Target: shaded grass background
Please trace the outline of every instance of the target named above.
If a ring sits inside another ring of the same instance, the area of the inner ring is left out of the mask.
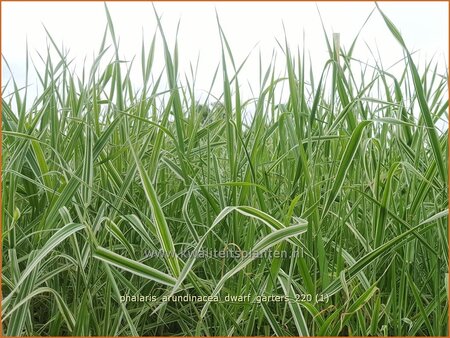
[[[329,59],[320,75],[305,68],[305,50],[290,50],[286,41],[279,40],[279,48],[287,63],[284,77],[278,77],[273,65],[261,65],[259,90],[251,101],[240,97],[239,71],[246,63],[237,63],[218,19],[223,58],[211,82],[222,81],[223,95],[199,102],[195,96],[195,73],[181,81],[178,71],[178,48],[168,45],[160,19],[157,29],[163,45],[143,44],[139,62],[127,63],[120,59],[119,44],[109,12],[105,6],[108,24],[94,65],[77,75],[70,71],[71,58],[49,36],[50,48],[59,57],[42,56],[45,71],[37,73],[43,92],[31,102],[26,88],[19,88],[12,80],[12,94],[2,97],[3,176],[2,199],[3,238],[2,315],[5,335],[424,335],[446,335],[448,330],[448,272],[447,197],[448,128],[438,129],[439,121],[448,121],[448,75],[439,73],[431,61],[420,72],[395,25],[378,9],[390,31],[404,49],[402,76],[391,75],[381,64],[367,65],[351,58],[357,38],[347,51],[340,46],[338,36],[326,37]],[[120,303],[123,294],[252,295],[250,303]],[[174,254],[189,250],[224,250],[231,247],[260,252],[271,250],[290,253],[290,259],[183,259]],[[290,296],[292,302],[255,303],[257,294]],[[130,68],[142,67],[142,87],[129,80]],[[165,53],[165,70],[153,70],[154,53]],[[276,91],[283,82],[289,87],[289,101],[280,101]],[[295,294],[311,294],[312,301],[295,302]],[[164,257],[147,257],[146,250],[163,251]],[[326,294],[330,302],[315,301]],[[35,65],[27,61],[27,72]],[[103,65],[112,50],[112,59]]]

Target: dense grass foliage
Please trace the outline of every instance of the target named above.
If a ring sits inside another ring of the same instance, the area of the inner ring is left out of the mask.
[[[387,27],[403,48],[400,76],[394,75],[377,63],[367,65],[351,57],[356,41],[347,50],[339,45],[338,37],[326,37],[329,59],[320,75],[305,67],[305,51],[291,51],[285,42],[276,47],[285,60],[285,75],[279,77],[272,64],[261,66],[261,83],[255,97],[247,101],[240,96],[239,70],[246,65],[237,63],[219,23],[218,28],[223,48],[220,68],[211,78],[212,83],[223,83],[222,97],[196,100],[193,80],[178,73],[178,50],[167,44],[160,21],[157,33],[162,42],[160,49],[155,40],[141,46],[142,83],[131,81],[130,67],[140,67],[122,61],[110,14],[106,10],[108,25],[93,67],[73,74],[69,56],[50,38],[49,54],[41,58],[45,69],[37,72],[42,92],[33,100],[12,80],[8,85],[11,94],[2,96],[2,307],[3,335],[294,335],[447,335],[448,309],[447,157],[448,151],[448,75],[437,72],[432,61],[419,69],[394,25],[379,10],[373,15],[383,15]],[[203,257],[201,253],[214,252],[266,253],[260,257],[248,255]],[[163,296],[217,296],[213,299],[163,300]],[[164,53],[165,69],[153,69],[155,53]],[[288,101],[282,101],[276,91],[283,85],[290,91]],[[125,297],[138,296],[149,297],[137,302]],[[232,301],[225,296],[244,296]],[[113,50],[113,60],[106,59]]]

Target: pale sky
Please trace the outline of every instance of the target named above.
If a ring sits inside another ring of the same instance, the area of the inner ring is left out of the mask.
[[[190,74],[189,63],[195,64],[199,55],[199,68],[197,78],[197,89],[208,90],[212,76],[220,60],[220,42],[215,13],[216,9],[238,65],[253,50],[251,57],[240,75],[240,84],[249,82],[257,92],[259,77],[258,55],[261,50],[264,69],[270,61],[272,52],[276,50],[278,69],[281,75],[285,68],[283,54],[276,41],[284,42],[283,23],[286,30],[289,43],[293,49],[303,48],[303,34],[305,50],[310,53],[316,78],[320,77],[320,73],[327,58],[327,51],[319,16],[315,2],[155,2],[156,11],[162,16],[163,28],[172,48],[179,19],[180,27],[178,37],[181,79],[185,73]],[[27,40],[31,58],[39,65],[41,64],[37,52],[46,55],[47,39],[44,24],[58,44],[70,49],[69,55],[81,65],[86,56],[88,61],[97,53],[106,24],[106,18],[103,2],[2,2],[2,54],[10,65],[19,84],[24,82],[25,50]],[[418,51],[415,55],[417,61],[429,60],[432,56],[440,65],[440,69],[444,72],[448,64],[448,2],[380,2],[380,6],[400,30],[410,50]],[[157,26],[151,2],[109,2],[108,6],[115,25],[116,34],[120,39],[120,50],[122,59],[130,61],[136,55],[135,70],[139,74],[142,35],[148,46]],[[375,5],[370,2],[317,2],[329,37],[334,32],[341,33],[341,45],[346,51]],[[355,58],[374,64],[368,45],[377,54],[377,47],[385,69],[403,57],[403,52],[388,30],[379,13],[375,11],[362,31],[354,53]],[[163,69],[163,48],[156,48],[155,76]],[[11,77],[3,64],[2,86]],[[30,74],[30,83],[37,83],[36,78]]]

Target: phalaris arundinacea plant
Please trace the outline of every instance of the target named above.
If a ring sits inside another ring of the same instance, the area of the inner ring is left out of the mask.
[[[250,101],[242,98],[239,73],[246,64],[237,62],[218,16],[218,37],[222,46],[218,69],[211,76],[211,88],[217,84],[223,89],[219,98],[209,92],[205,101],[196,97],[193,80],[178,73],[178,61],[183,52],[170,44],[156,10],[157,30],[150,42],[143,40],[140,58],[142,83],[131,81],[130,68],[138,65],[121,60],[119,39],[114,30],[113,19],[105,5],[107,26],[94,62],[79,75],[71,71],[71,58],[48,33],[49,53],[40,57],[41,66],[36,66],[39,94],[34,98],[12,78],[2,99],[2,325],[4,335],[98,336],[175,335],[297,336],[342,335],[446,336],[448,332],[448,290],[447,179],[448,129],[441,124],[448,121],[448,74],[439,72],[432,61],[421,67],[393,22],[377,7],[373,14],[380,16],[405,53],[399,56],[402,71],[394,74],[376,62],[368,66],[352,56],[357,37],[348,50],[324,31],[330,56],[319,75],[307,66],[304,53],[291,50],[286,42],[275,47],[285,60],[284,75],[272,64],[260,64],[260,89]],[[154,58],[159,52],[165,61],[164,69],[155,69]],[[199,297],[202,301],[174,301],[176,296]],[[289,91],[285,101],[277,93],[282,85]]]

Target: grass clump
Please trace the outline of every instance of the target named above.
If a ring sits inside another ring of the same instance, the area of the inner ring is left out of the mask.
[[[244,64],[236,64],[222,28],[218,24],[222,48],[222,61],[211,82],[223,81],[222,97],[198,101],[191,80],[182,83],[178,74],[178,49],[171,50],[158,20],[165,62],[165,74],[153,69],[154,54],[158,52],[154,38],[149,48],[142,47],[142,83],[138,85],[130,78],[130,65],[122,62],[112,20],[106,8],[108,26],[92,66],[78,77],[72,72],[68,55],[49,36],[53,57],[42,58],[44,70],[36,73],[42,92],[30,103],[26,88],[9,83],[11,94],[2,96],[2,248],[3,335],[91,335],[95,336],[166,335],[316,335],[348,335],[443,336],[448,334],[448,287],[447,178],[448,128],[437,128],[448,120],[447,75],[433,70],[431,62],[420,72],[395,25],[379,10],[386,24],[405,52],[399,77],[377,64],[368,66],[352,58],[356,38],[348,52],[341,48],[337,36],[327,43],[329,58],[319,79],[305,65],[305,58],[280,43],[286,74],[279,78],[272,64],[261,70],[260,90],[251,101],[240,98],[239,71]],[[202,297],[202,301],[171,301],[171,296]],[[281,100],[277,90],[284,85],[288,88],[288,101]],[[112,49],[112,60],[105,60]]]

